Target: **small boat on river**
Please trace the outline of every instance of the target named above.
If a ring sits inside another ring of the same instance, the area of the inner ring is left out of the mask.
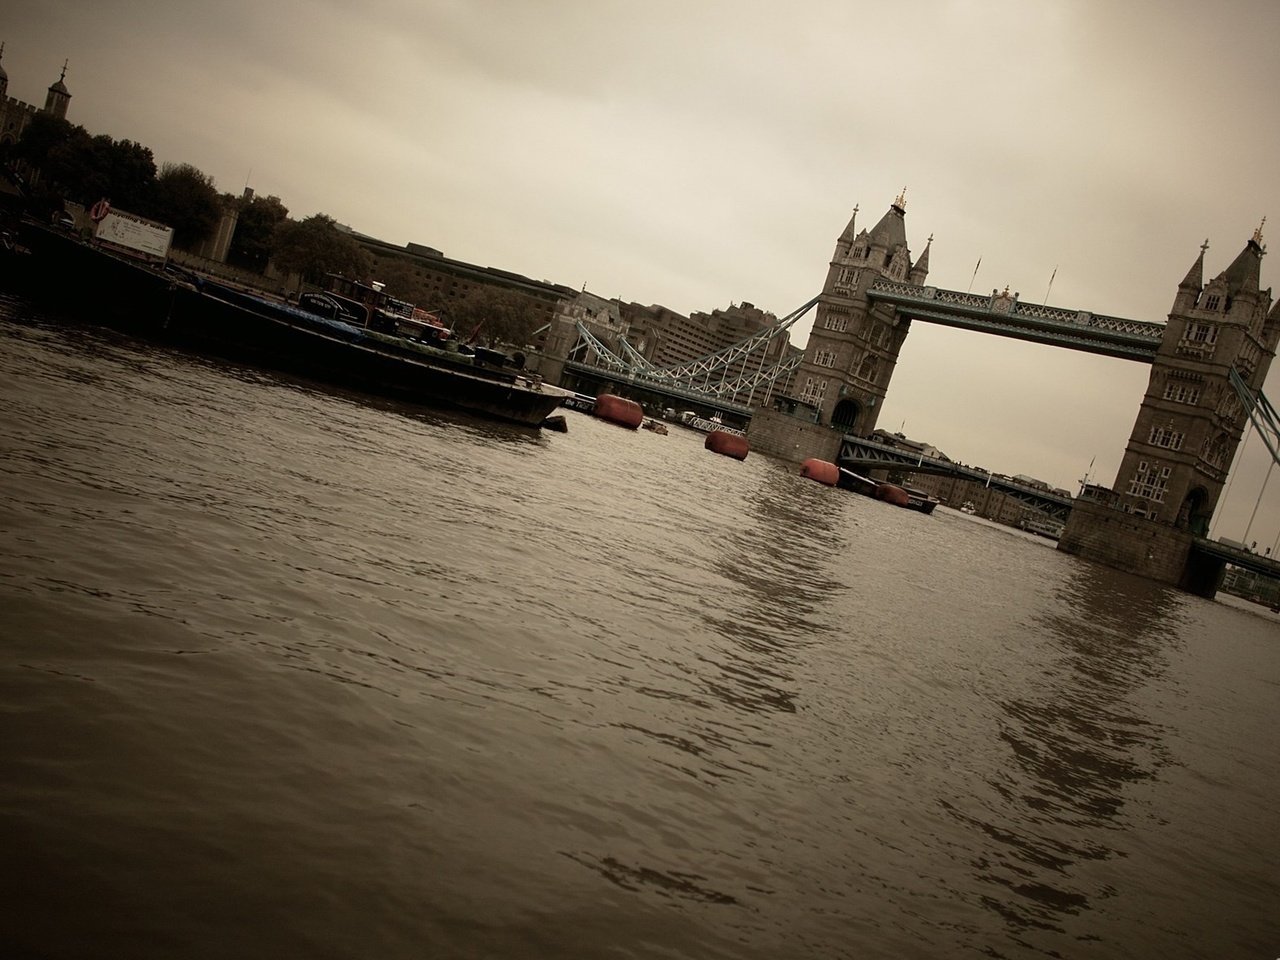
[[[1019,526],[1022,530],[1055,540],[1060,539],[1065,529],[1065,524],[1061,521],[1048,516],[1037,514],[1029,514],[1021,519]]]
[[[708,418],[700,416],[691,411],[686,411],[680,415],[679,421],[681,425],[705,433],[718,432],[740,437],[746,437],[746,430],[726,425],[722,421],[721,415],[717,412]]]
[[[440,333],[444,330],[428,316],[391,313],[334,293],[305,295],[297,305],[168,265],[144,262],[41,226],[28,224],[25,235],[40,293],[72,296],[91,309],[93,321],[131,333],[412,403],[453,407],[536,428],[573,393],[545,383],[497,352],[460,346]]]
[[[839,466],[836,484],[839,488],[853,491],[872,498],[904,508],[927,514],[931,513],[940,501],[936,498],[919,489],[901,486],[884,481],[879,481]]]
[[[939,503],[939,499],[917,488],[911,487],[903,487],[908,495],[907,509],[915,510],[929,515]]]

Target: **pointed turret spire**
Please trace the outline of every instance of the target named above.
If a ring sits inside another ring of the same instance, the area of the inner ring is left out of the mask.
[[[64,82],[69,62],[65,61],[59,79],[49,86],[44,111],[61,119],[65,119],[69,100],[71,96]]]
[[[1225,282],[1228,295],[1237,296],[1242,293],[1255,293],[1259,292],[1260,270],[1260,262],[1265,251],[1261,244],[1261,224],[1241,252],[1219,278]]]
[[[869,237],[872,244],[891,250],[906,243],[904,219],[905,213],[903,197],[900,195],[870,232]]]
[[[839,242],[845,244],[851,244],[856,237],[856,228],[855,226],[857,213],[859,212],[859,206],[855,204],[850,220],[839,238]]]
[[[1179,286],[1180,289],[1192,289],[1198,293],[1203,288],[1203,269],[1204,257],[1209,245],[1207,237],[1200,249],[1199,255]]]
[[[929,257],[933,236],[931,233],[926,242],[926,246],[920,256],[911,268],[910,275],[911,282],[917,284],[922,284],[927,276],[929,267]]]

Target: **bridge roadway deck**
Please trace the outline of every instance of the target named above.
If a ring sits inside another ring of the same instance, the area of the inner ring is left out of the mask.
[[[853,435],[842,437],[838,465],[849,469],[858,470],[894,468],[914,473],[925,473],[956,477],[976,481],[1013,497],[1029,507],[1057,520],[1065,521],[1071,510],[1072,499],[1045,489],[1029,486],[1015,480],[944,459],[932,458]]]
[[[1257,554],[1247,549],[1229,546],[1218,541],[1205,538],[1195,538],[1193,549],[1259,575],[1280,581],[1280,561]]]

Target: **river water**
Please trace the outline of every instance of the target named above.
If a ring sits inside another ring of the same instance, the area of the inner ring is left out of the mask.
[[[1241,601],[1209,602],[1062,555],[1041,541],[943,510],[927,517],[807,482],[793,466],[753,454],[743,463],[704,451],[701,434],[632,432],[570,412],[569,434],[538,434],[453,414],[404,408],[141,342],[0,298],[0,956],[26,958],[281,958],[1275,957],[1279,955],[1280,619]]]

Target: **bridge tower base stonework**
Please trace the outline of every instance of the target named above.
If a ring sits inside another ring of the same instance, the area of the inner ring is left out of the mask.
[[[1280,338],[1280,304],[1272,310],[1271,290],[1260,290],[1261,227],[1228,268],[1207,284],[1202,283],[1205,246],[1178,289],[1155,359],[1147,388],[1112,489],[1086,484],[1075,503],[1058,546],[1059,550],[1211,597],[1220,583],[1222,564],[1194,551],[1196,538],[1206,537],[1250,413],[1239,387],[1258,397]]]

